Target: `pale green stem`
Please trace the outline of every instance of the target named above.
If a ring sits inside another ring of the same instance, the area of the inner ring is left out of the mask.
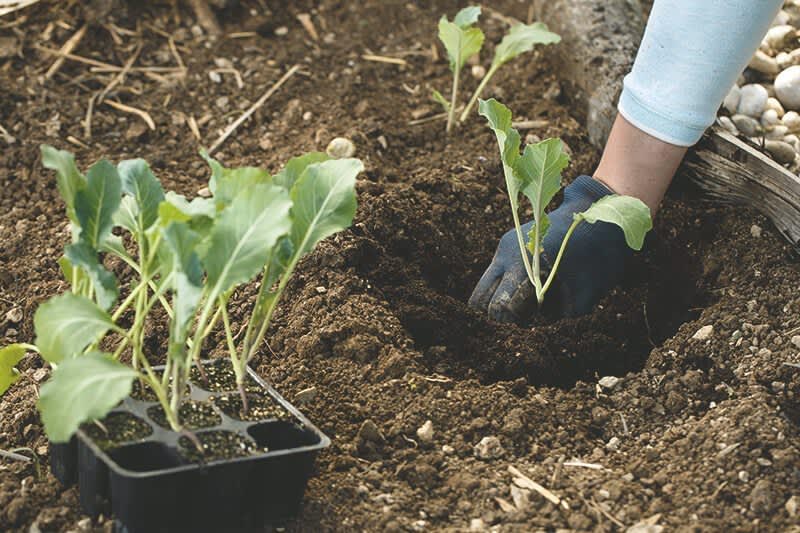
[[[494,75],[501,65],[495,65],[493,64],[485,75],[465,108],[459,118],[459,122],[464,122],[468,117],[471,110],[474,106],[481,94],[492,77]]]
[[[541,299],[539,299],[540,305],[544,298],[544,295],[549,288],[553,281],[569,240],[573,232],[582,221],[582,219],[577,219],[572,222],[565,235],[560,247],[559,251],[553,264],[550,272],[541,291]]]
[[[452,87],[450,107],[448,113],[448,118],[446,130],[447,133],[450,133],[455,119],[457,98],[459,81],[460,81],[460,72],[461,68],[457,67],[454,72],[454,79]]]
[[[515,226],[515,232],[517,236],[518,244],[525,268],[530,281],[536,288],[537,282],[540,283],[534,276],[523,237],[519,216],[516,210],[516,207],[512,201],[511,205],[512,209],[512,215]]]

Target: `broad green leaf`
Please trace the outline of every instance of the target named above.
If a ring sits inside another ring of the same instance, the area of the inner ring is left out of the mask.
[[[562,142],[558,139],[552,138],[535,144],[527,145],[523,154],[517,161],[514,167],[516,174],[523,184],[522,191],[532,204],[535,226],[539,230],[540,242],[549,227],[549,222],[545,213],[545,208],[561,187],[561,173],[569,162],[569,157],[563,150]]]
[[[439,91],[434,89],[431,96],[433,100],[439,104],[444,108],[445,112],[448,112],[450,108],[450,104],[447,100]]]
[[[584,212],[575,214],[575,219],[580,219],[592,224],[599,221],[615,224],[623,230],[627,245],[634,250],[641,250],[646,235],[652,228],[652,221],[649,208],[640,200],[634,197],[617,195],[610,195],[602,198],[593,204]]]
[[[78,191],[86,186],[86,178],[78,171],[72,154],[66,151],[62,151],[48,145],[43,144],[40,148],[41,150],[43,167],[56,171],[57,179],[57,185],[59,192],[67,207],[67,214],[70,220],[76,223],[78,222],[74,208],[75,196]]]
[[[209,156],[205,151],[201,151],[201,155],[208,163],[212,170],[212,176],[209,182],[209,188],[219,208],[229,205],[239,193],[259,184],[267,184],[272,182],[272,178],[266,170],[255,167],[225,168],[220,163]]]
[[[44,359],[52,363],[59,363],[66,359],[77,357],[88,345],[102,337],[106,332],[115,327],[110,316],[96,304],[85,297],[70,293],[66,293],[55,297],[40,305],[34,316],[34,326],[36,334],[36,345]]]
[[[139,210],[134,197],[128,195],[124,195],[121,200],[118,210],[114,213],[113,220],[113,226],[122,227],[136,236],[137,232]]]
[[[80,267],[92,281],[94,288],[98,305],[104,310],[108,310],[116,302],[118,295],[118,291],[117,282],[115,276],[102,265],[98,259],[96,251],[83,241],[71,244],[65,247],[65,256],[73,267]]]
[[[171,272],[173,279],[173,306],[174,313],[170,325],[170,330],[169,355],[180,360],[185,353],[187,339],[192,321],[202,296],[202,282],[203,270],[196,249],[201,237],[195,232],[191,230],[188,224],[180,222],[173,222],[162,231],[164,241],[171,258]]]
[[[481,13],[481,7],[477,6],[470,6],[460,10],[454,18],[453,22],[458,26],[465,29],[477,22]]]
[[[173,221],[179,221],[186,222],[199,217],[204,217],[212,219],[216,216],[217,211],[213,199],[207,198],[197,197],[189,201],[183,196],[170,191],[166,193],[165,198],[166,202],[162,202],[159,206],[159,214],[162,224],[167,224]]]
[[[122,238],[111,233],[100,246],[100,251],[110,253],[122,259],[126,264],[131,265],[134,261],[133,257],[128,253],[124,246]]]
[[[91,352],[82,357],[65,361],[54,370],[50,379],[41,387],[38,405],[46,432],[50,440],[56,443],[67,442],[82,423],[102,418],[121,401],[130,394],[133,381],[138,375],[136,371],[105,354],[97,352]]]
[[[495,50],[495,54],[492,65],[494,67],[498,67],[523,53],[532,51],[536,44],[552,44],[560,42],[561,38],[558,34],[548,31],[547,27],[544,23],[539,22],[529,25],[520,24],[513,26]]]
[[[79,190],[75,196],[75,210],[81,229],[81,239],[93,248],[97,250],[110,233],[113,223],[113,217],[120,205],[121,199],[121,181],[116,168],[109,161],[101,160],[90,167],[87,176],[87,184],[85,188]]]
[[[355,215],[357,204],[355,189],[356,177],[365,168],[359,159],[346,159],[332,160],[309,166],[291,190],[293,223],[291,229],[291,238],[297,255],[301,256],[313,249],[319,241],[350,226]]]
[[[207,282],[211,288],[209,298],[215,298],[236,285],[250,280],[264,267],[271,251],[280,237],[288,233],[292,225],[289,215],[291,204],[288,192],[281,186],[260,184],[252,187],[238,196],[233,201],[217,218],[209,236],[209,244],[203,258],[203,264],[207,272]]]
[[[461,70],[469,57],[480,52],[482,46],[484,41],[484,35],[480,29],[468,27],[464,28],[453,22],[448,21],[444,15],[440,20],[439,25],[439,38],[445,47],[448,55],[451,70],[454,72]]]
[[[309,165],[323,162],[331,159],[325,152],[311,152],[300,156],[290,159],[285,166],[274,178],[275,183],[290,190]]]
[[[153,174],[147,162],[141,159],[121,161],[117,167],[122,185],[122,190],[133,198],[135,209],[134,213],[137,224],[138,232],[141,233],[148,229],[157,219],[159,205],[165,198],[163,189],[159,181]]]
[[[0,396],[12,385],[19,379],[19,372],[13,367],[25,356],[26,348],[18,344],[11,344],[0,349]]]
[[[479,114],[485,117],[496,136],[501,155],[508,194],[512,205],[512,209],[517,210],[519,192],[524,184],[516,173],[515,166],[520,156],[519,151],[521,142],[519,133],[512,126],[512,115],[511,110],[493,98],[489,100],[479,100]]]

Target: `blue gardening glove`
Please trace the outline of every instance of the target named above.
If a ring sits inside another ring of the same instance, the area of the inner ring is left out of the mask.
[[[545,296],[545,307],[560,316],[576,316],[590,312],[595,303],[621,280],[625,261],[634,252],[626,244],[623,231],[617,225],[601,222],[593,224],[583,222],[573,231],[553,282]],[[468,304],[479,310],[488,312],[489,318],[499,321],[521,323],[529,319],[537,310],[535,290],[527,276],[514,229],[502,237],[491,263],[473,291]],[[579,177],[565,188],[563,203],[548,215],[551,225],[543,241],[543,251],[541,258],[543,281],[548,274],[575,213],[582,212],[599,199],[613,193],[605,185],[589,176]],[[522,226],[526,242],[532,222]]]

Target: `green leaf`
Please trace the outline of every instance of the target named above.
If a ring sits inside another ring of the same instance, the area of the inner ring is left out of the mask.
[[[275,183],[290,190],[306,169],[310,165],[323,162],[331,159],[325,152],[311,152],[300,156],[290,159],[285,166],[274,178]]]
[[[113,223],[113,217],[120,205],[121,199],[121,181],[116,168],[109,161],[101,160],[90,167],[87,176],[87,186],[75,194],[75,210],[81,229],[81,239],[93,248],[97,250],[110,233]]]
[[[439,91],[434,89],[431,96],[433,100],[439,104],[444,108],[445,112],[449,112],[450,104],[447,100]]]
[[[65,247],[65,256],[69,261],[73,267],[79,267],[86,273],[93,284],[98,305],[104,310],[110,309],[116,301],[118,296],[118,292],[117,281],[114,275],[103,266],[98,259],[96,251],[83,241],[71,244]]]
[[[49,169],[56,171],[57,179],[57,185],[59,192],[67,207],[67,214],[70,220],[76,223],[78,222],[74,208],[75,196],[78,191],[86,186],[86,178],[78,171],[72,154],[66,151],[62,151],[48,145],[44,144],[40,146],[43,166]]]
[[[440,20],[439,25],[439,38],[443,44],[447,52],[450,64],[450,68],[454,72],[461,70],[469,57],[480,52],[484,41],[484,34],[479,28],[462,27],[455,23],[448,21],[444,15]]]
[[[166,193],[165,200],[159,206],[159,214],[162,224],[166,225],[170,222],[175,221],[187,222],[193,219],[201,217],[212,219],[216,216],[217,212],[213,199],[207,198],[197,197],[189,201],[183,196],[170,191]]]
[[[481,12],[481,7],[477,6],[470,6],[460,10],[454,18],[453,22],[458,26],[465,29],[477,22]]]
[[[59,266],[62,274],[65,280],[71,284],[73,280],[73,267],[69,260],[66,256],[62,256],[58,261]]]
[[[479,114],[487,119],[496,136],[501,155],[508,194],[514,211],[517,209],[519,192],[524,184],[517,175],[515,171],[515,166],[520,156],[519,151],[521,142],[519,133],[512,126],[512,115],[511,110],[493,98],[489,100],[479,100]]]
[[[652,222],[650,210],[642,201],[634,197],[618,195],[610,195],[602,198],[593,204],[585,211],[574,215],[575,219],[580,219],[592,224],[599,221],[615,224],[623,230],[627,245],[634,250],[641,250],[645,236],[652,228]]]
[[[105,354],[97,352],[91,352],[79,358],[65,361],[54,370],[50,379],[41,387],[38,405],[46,432],[50,440],[56,443],[67,442],[82,423],[102,418],[121,401],[130,394],[133,381],[138,375],[136,371]]]
[[[70,293],[66,293],[55,297],[40,305],[34,316],[34,328],[37,336],[36,343],[43,358],[52,363],[59,363],[64,360],[76,357],[90,344],[102,337],[106,332],[115,327],[111,317],[96,304],[87,298]]]
[[[280,237],[288,233],[292,225],[289,216],[291,205],[288,193],[282,186],[260,184],[252,187],[235,198],[231,204],[217,217],[209,237],[209,245],[202,260],[208,275],[207,279],[208,285],[212,287],[209,298],[214,299],[236,285],[247,281],[254,277],[264,266],[272,249]]]
[[[110,253],[120,258],[129,265],[134,262],[133,258],[127,251],[124,246],[122,238],[114,234],[110,234],[101,245],[100,251]]]
[[[365,168],[360,160],[350,158],[329,161],[309,166],[291,190],[293,223],[291,230],[291,238],[297,255],[301,256],[314,248],[319,241],[350,226],[355,215],[357,204],[355,189],[356,177]]]
[[[179,359],[185,354],[187,338],[192,321],[202,296],[202,282],[203,270],[196,249],[201,238],[199,234],[191,230],[188,224],[179,222],[173,222],[163,230],[162,235],[167,249],[171,258],[171,271],[173,278],[173,306],[174,314],[171,320],[170,327],[169,356]]]
[[[209,156],[205,151],[201,151],[201,155],[208,163],[212,170],[212,177],[209,183],[209,188],[214,197],[218,208],[229,205],[239,193],[259,184],[268,184],[272,182],[272,178],[266,170],[255,167],[243,167],[230,169],[223,167],[220,163]]]
[[[26,348],[19,344],[11,344],[0,349],[0,397],[12,385],[19,379],[19,372],[13,367],[25,356]]]
[[[517,161],[514,167],[516,173],[523,185],[522,192],[530,200],[533,210],[535,226],[539,230],[540,242],[549,227],[545,210],[548,204],[561,188],[561,173],[569,162],[569,157],[563,150],[561,139],[551,138],[532,145],[527,145],[523,154]]]
[[[147,162],[141,159],[121,161],[117,167],[122,186],[122,190],[133,198],[135,207],[134,218],[137,222],[138,233],[142,233],[150,227],[157,219],[159,205],[165,198],[163,189],[158,179],[153,175]]]
[[[529,25],[520,24],[513,26],[495,50],[495,54],[492,65],[494,67],[498,67],[511,60],[521,54],[527,52],[532,51],[536,44],[542,44],[546,45],[560,42],[561,38],[558,34],[548,31],[547,27],[544,23],[539,22]]]
[[[121,200],[119,208],[114,214],[113,219],[113,225],[117,227],[121,227],[135,235],[137,234],[138,218],[139,210],[134,197],[128,195],[124,195]]]

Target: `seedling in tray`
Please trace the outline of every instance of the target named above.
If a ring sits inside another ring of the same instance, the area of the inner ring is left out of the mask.
[[[444,15],[439,22],[439,38],[445,47],[454,77],[449,103],[439,91],[433,90],[433,99],[443,106],[448,115],[447,132],[451,132],[455,119],[460,78],[460,73],[469,58],[479,53],[483,45],[485,37],[482,31],[474,26],[481,13],[481,7],[474,6],[461,9],[451,22]],[[512,27],[496,48],[492,64],[482,79],[460,116],[459,122],[464,122],[488,83],[499,69],[502,66],[523,53],[532,51],[537,44],[554,44],[560,41],[559,35],[549,31],[545,23],[537,22],[529,25],[519,24]]]
[[[520,156],[520,135],[512,126],[512,114],[508,108],[494,99],[479,101],[479,113],[487,119],[498,141],[510,205],[521,256],[530,281],[534,286],[538,303],[542,304],[546,293],[553,281],[570,237],[579,224],[584,222],[593,224],[599,221],[615,224],[623,230],[627,245],[636,250],[641,250],[647,232],[653,227],[649,209],[642,201],[632,197],[613,194],[598,200],[585,211],[575,214],[573,222],[568,229],[546,280],[542,281],[541,256],[541,246],[549,227],[549,221],[544,209],[561,188],[561,172],[567,166],[569,159],[560,140],[553,138],[527,145]],[[520,191],[528,198],[532,206],[534,221],[526,244],[518,215]]]
[[[299,260],[323,239],[351,225],[356,210],[355,179],[363,167],[359,159],[329,159],[325,154],[312,153],[293,159],[274,177],[264,170],[251,167],[228,169],[203,153],[213,172],[208,186],[214,197],[190,200],[165,190],[142,159],[124,161],[115,166],[104,159],[91,166],[85,176],[78,171],[71,153],[42,146],[43,165],[56,171],[59,191],[65,202],[72,236],[59,263],[72,290],[41,304],[34,317],[36,344],[13,344],[0,350],[0,394],[18,378],[14,367],[28,350],[38,352],[55,370],[41,389],[39,408],[48,437],[55,443],[67,442],[82,423],[101,419],[130,394],[135,380],[155,396],[171,429],[194,439],[185,429],[179,415],[193,364],[200,369],[204,341],[221,322],[245,413],[247,409],[247,365],[261,345],[278,302]],[[259,292],[241,341],[232,329],[228,308],[233,290],[261,274]],[[145,325],[166,315],[169,321],[168,347],[164,369],[154,370],[145,351]],[[103,265],[101,255],[117,256],[133,273],[122,300],[116,276]],[[111,231],[116,227],[130,234],[130,239],[124,239]],[[130,365],[120,361],[129,354]]]

